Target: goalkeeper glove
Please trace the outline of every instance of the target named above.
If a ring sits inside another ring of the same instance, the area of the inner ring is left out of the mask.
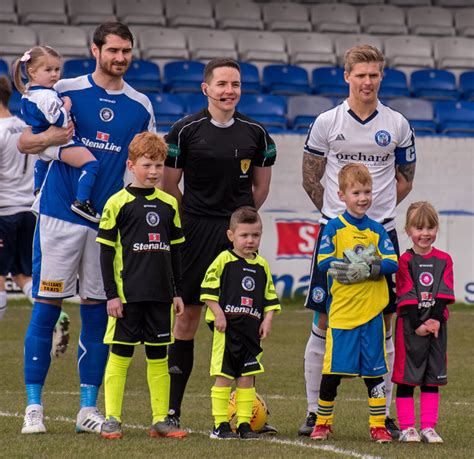
[[[343,284],[353,284],[362,282],[369,278],[370,274],[370,269],[367,263],[363,262],[353,262],[349,263],[337,261],[330,262],[330,269],[328,270],[328,274],[339,282]]]
[[[370,270],[369,280],[376,280],[379,278],[381,269],[381,258],[375,255],[376,250],[375,246],[371,243],[367,248],[356,254],[353,250],[349,249],[344,250],[344,256],[352,263],[357,263],[364,262],[369,266]]]

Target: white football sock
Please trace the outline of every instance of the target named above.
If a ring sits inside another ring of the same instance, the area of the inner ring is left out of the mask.
[[[23,285],[22,290],[25,295],[32,304],[33,304],[34,301],[32,295],[32,282],[31,280],[29,281]]]
[[[4,316],[7,308],[7,295],[6,291],[0,291],[0,319],[1,321]]]
[[[304,358],[304,371],[308,408],[308,412],[316,413],[318,405],[323,364],[326,342],[326,331],[318,328],[313,325],[313,331],[310,336],[306,348]]]
[[[392,395],[393,383],[391,379],[392,377],[394,360],[395,356],[395,350],[393,342],[391,332],[390,335],[386,337],[385,345],[386,347],[387,359],[389,367],[389,372],[384,376],[386,396],[386,416],[390,416],[390,408],[392,399]]]

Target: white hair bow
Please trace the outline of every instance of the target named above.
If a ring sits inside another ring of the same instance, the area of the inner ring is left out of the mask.
[[[21,62],[25,62],[29,61],[31,57],[30,52],[32,50],[27,50],[29,51],[26,51],[20,59]]]

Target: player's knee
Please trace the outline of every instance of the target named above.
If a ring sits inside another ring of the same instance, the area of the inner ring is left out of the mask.
[[[184,314],[176,318],[174,329],[174,333],[175,337],[179,339],[186,340],[193,339],[197,331],[199,325],[202,307],[198,306],[186,306],[185,309]]]

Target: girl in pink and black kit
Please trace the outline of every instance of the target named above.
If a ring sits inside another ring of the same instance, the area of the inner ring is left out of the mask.
[[[434,431],[438,420],[439,402],[439,386],[447,384],[447,321],[449,314],[447,305],[454,302],[453,281],[453,263],[450,255],[434,247],[439,225],[438,215],[431,204],[420,201],[412,204],[408,207],[405,230],[413,242],[413,247],[405,252],[400,258],[396,281],[398,302],[395,347],[395,360],[392,381],[397,383],[396,406],[401,433],[400,442],[410,442],[443,443],[442,438]],[[416,386],[420,386],[420,434],[416,431],[415,424],[414,390]]]

